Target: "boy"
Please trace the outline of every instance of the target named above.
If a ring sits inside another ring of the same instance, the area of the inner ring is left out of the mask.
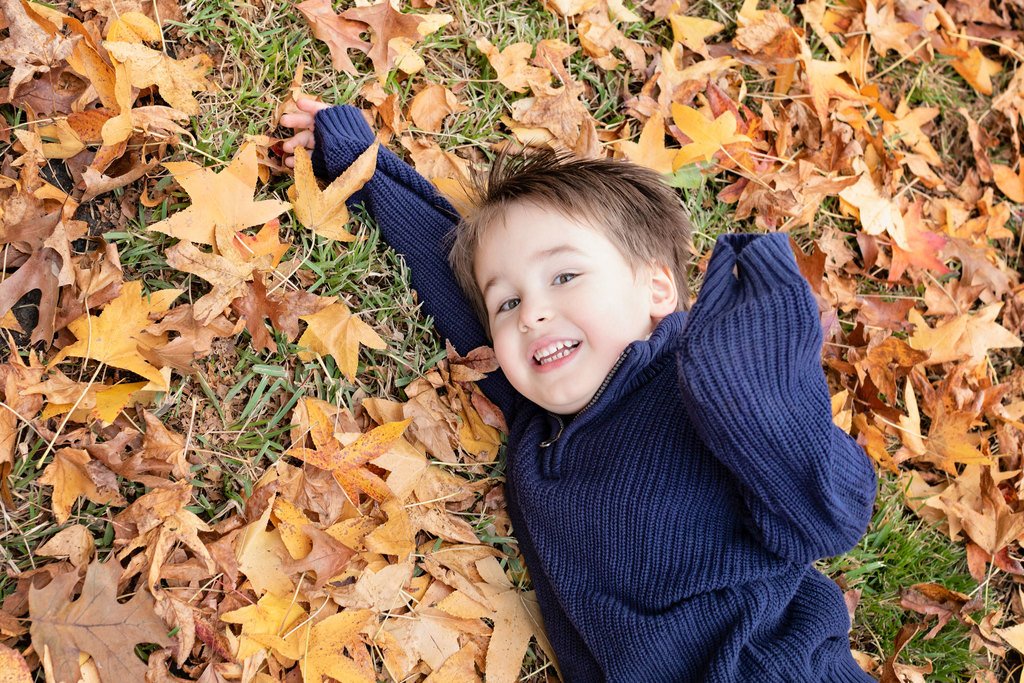
[[[506,415],[509,427],[506,500],[562,673],[568,681],[860,682],[873,680],[854,663],[848,641],[849,620],[839,587],[811,567],[813,560],[844,552],[857,543],[871,515],[876,483],[874,470],[863,450],[832,422],[828,390],[820,363],[821,333],[816,306],[784,234],[719,236],[697,303],[685,312],[688,227],[676,198],[653,172],[617,161],[572,160],[552,153],[499,159],[475,213],[463,222],[432,185],[383,148],[373,177],[352,201],[365,201],[389,243],[409,261],[415,286],[440,332],[463,353],[491,340],[501,368],[481,385]],[[284,147],[288,153],[301,144],[313,148],[314,170],[326,181],[338,176],[374,139],[359,110],[299,101],[301,112],[281,120],[299,132]],[[451,250],[443,243],[456,230]]]

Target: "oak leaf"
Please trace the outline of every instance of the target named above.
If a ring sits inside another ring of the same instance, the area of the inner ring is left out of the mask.
[[[291,593],[294,587],[290,579],[282,566],[288,556],[288,552],[277,529],[266,530],[274,506],[268,505],[260,517],[244,527],[236,542],[235,552],[239,570],[245,574],[258,596],[270,592],[282,595]]]
[[[330,581],[341,575],[351,560],[355,556],[355,552],[328,533],[312,524],[304,526],[302,532],[312,540],[310,552],[300,559],[287,561],[281,566],[284,570],[292,574],[307,572],[315,573],[316,579],[313,585],[313,590],[319,590]]]
[[[167,387],[167,380],[157,369],[145,361],[139,353],[137,338],[151,322],[149,315],[165,311],[182,290],[168,289],[155,292],[143,299],[141,281],[130,281],[124,284],[120,295],[105,306],[101,314],[95,318],[86,316],[73,321],[67,328],[77,338],[76,342],[62,349],[50,362],[51,368],[68,356],[94,359],[112,366],[135,372],[161,387]]]
[[[304,291],[279,288],[268,291],[262,273],[255,273],[252,282],[248,283],[248,291],[231,303],[232,309],[244,319],[244,323],[251,336],[251,343],[256,350],[272,350],[276,348],[263,320],[269,319],[274,329],[283,333],[289,342],[295,341],[299,334],[299,320],[301,316],[315,313],[334,302],[334,297],[323,297]]]
[[[424,131],[434,133],[439,132],[444,119],[451,114],[466,111],[468,107],[460,103],[453,92],[439,84],[430,84],[414,96],[409,106],[409,116],[417,127]]]
[[[305,0],[295,5],[309,23],[315,37],[325,42],[330,50],[333,68],[355,76],[358,72],[348,55],[348,49],[355,49],[365,52],[369,49],[369,43],[361,40],[360,35],[367,29],[362,21],[353,21],[340,16],[334,12],[330,0]]]
[[[537,90],[550,84],[551,72],[547,69],[529,64],[528,62],[534,50],[534,46],[526,42],[513,43],[500,50],[485,38],[476,39],[476,47],[487,57],[490,64],[495,71],[499,82],[513,92],[522,93],[532,89]]]
[[[316,354],[333,356],[340,370],[350,381],[354,380],[358,365],[359,344],[376,349],[384,349],[388,346],[371,327],[352,314],[344,303],[338,302],[327,307],[316,313],[300,317],[308,323],[308,327],[298,341],[299,345],[310,349],[299,353],[299,357],[304,361],[311,360]]]
[[[372,177],[375,171],[379,143],[374,142],[337,178],[325,190],[320,190],[307,151],[301,146],[295,149],[295,183],[289,192],[296,216],[301,223],[320,236],[341,241],[351,241],[356,238],[344,229],[349,217],[346,201]]]
[[[137,643],[154,643],[165,646],[171,644],[166,625],[155,614],[153,597],[145,590],[137,590],[131,600],[122,604],[117,601],[117,583],[123,569],[115,560],[101,564],[95,561],[88,567],[80,596],[73,602],[71,598],[73,589],[78,580],[77,572],[59,574],[44,589],[30,588],[29,597],[32,644],[39,655],[49,651],[56,683],[76,683],[80,680],[79,655],[84,652],[91,656],[103,681],[142,681],[147,668],[132,651]]]
[[[192,205],[162,221],[149,226],[148,229],[193,242],[221,247],[224,241],[218,238],[218,232],[227,233],[232,239],[237,231],[250,226],[264,224],[288,209],[289,204],[276,200],[254,200],[253,196],[258,175],[256,145],[244,144],[225,171],[218,173],[191,162],[168,162],[163,164],[192,198]]]
[[[420,26],[426,19],[421,16],[402,13],[393,7],[389,0],[363,7],[353,7],[341,13],[342,18],[358,21],[368,25],[372,36],[369,49],[366,53],[373,64],[378,80],[383,81],[394,65],[395,54],[390,45],[391,40],[402,38],[415,42],[422,37]]]

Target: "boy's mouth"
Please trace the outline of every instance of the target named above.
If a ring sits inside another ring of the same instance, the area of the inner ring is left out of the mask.
[[[536,365],[543,366],[568,356],[579,346],[580,341],[559,341],[546,346],[534,353],[533,360]]]

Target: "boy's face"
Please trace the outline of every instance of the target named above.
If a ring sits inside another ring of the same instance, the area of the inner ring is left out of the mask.
[[[676,309],[676,288],[666,267],[644,267],[636,274],[615,245],[585,219],[570,218],[556,211],[527,203],[518,203],[504,215],[504,224],[499,222],[485,231],[475,257],[475,277],[484,297],[497,360],[512,386],[529,400],[556,414],[572,414],[587,406],[629,342],[646,338],[661,319]]]

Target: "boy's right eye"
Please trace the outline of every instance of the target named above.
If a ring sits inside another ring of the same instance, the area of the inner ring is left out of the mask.
[[[509,311],[516,306],[519,302],[519,298],[512,298],[507,300],[500,304],[497,310],[498,313],[505,312]]]

